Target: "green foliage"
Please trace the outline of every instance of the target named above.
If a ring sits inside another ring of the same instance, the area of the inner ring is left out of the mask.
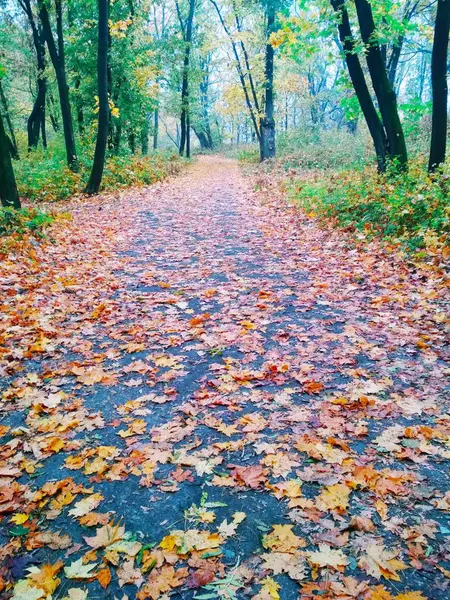
[[[0,208],[0,237],[4,237],[16,234],[20,236],[30,233],[37,237],[43,237],[44,231],[46,226],[53,222],[54,217],[46,212],[34,208],[15,210],[11,208]]]
[[[90,173],[91,160],[92,151],[88,150],[80,156],[80,169],[78,173],[74,173],[67,168],[64,147],[60,143],[54,145],[45,152],[41,150],[35,151],[14,164],[18,183],[20,196],[34,202],[48,201],[53,202],[67,199],[72,196],[83,192]],[[180,169],[183,163],[177,154],[170,152],[160,152],[145,156],[138,155],[116,156],[107,159],[102,186],[102,190],[114,190],[127,187],[149,185],[164,178]]]
[[[402,244],[407,250],[414,251],[426,248],[434,250],[448,246],[450,237],[450,227],[449,174],[443,173],[432,176],[427,175],[421,161],[414,161],[408,172],[398,173],[393,170],[384,175],[379,174],[372,168],[340,172],[327,175],[323,173],[312,180],[296,181],[291,188],[291,197],[309,214],[317,217],[321,220],[330,221],[336,226],[362,233],[369,238],[380,237]]]

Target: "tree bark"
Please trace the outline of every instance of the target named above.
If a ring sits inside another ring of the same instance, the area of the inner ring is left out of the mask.
[[[274,31],[276,11],[276,0],[267,0],[267,21],[265,63],[265,92],[264,115],[260,123],[261,140],[260,143],[260,160],[263,161],[275,157],[275,132],[274,109],[273,78],[274,80],[274,49],[270,42],[271,33]]]
[[[190,158],[190,144],[188,140],[189,116],[189,69],[191,49],[193,25],[195,5],[195,0],[189,0],[189,12],[186,23],[184,25],[178,3],[176,5],[185,45],[183,67],[181,99],[181,111],[180,122],[181,132],[179,153],[182,157],[186,152],[186,157]]]
[[[398,162],[400,168],[405,168],[407,164],[407,150],[403,130],[399,116],[397,106],[396,95],[389,81],[380,47],[375,37],[376,33],[371,7],[368,0],[355,0],[356,9],[362,38],[367,50],[366,59],[373,86],[378,102],[388,142],[389,156]]]
[[[10,115],[9,110],[8,104],[0,79],[0,99],[2,107],[2,111],[4,115],[5,120],[10,134],[9,140],[11,155],[15,160],[19,160],[19,155],[18,148]]]
[[[8,138],[5,131],[2,117],[0,113],[0,195],[1,205],[4,207],[12,207],[17,209],[21,208],[16,182],[13,169]]]
[[[447,61],[450,21],[450,0],[438,0],[433,45],[431,71],[433,105],[432,116],[432,128],[429,161],[428,168],[429,172],[435,171],[441,164],[445,162],[446,152],[447,126],[447,101],[448,95],[447,72]]]
[[[62,0],[55,0],[57,31],[57,47],[52,33],[49,14],[47,8],[46,0],[38,0],[39,15],[42,25],[45,38],[56,76],[60,100],[61,112],[68,165],[71,170],[76,172],[78,169],[78,162],[73,127],[69,91],[66,74],[65,63],[64,44],[62,22]]]
[[[23,10],[28,20],[32,32],[33,44],[35,49],[37,66],[37,95],[35,99],[32,111],[28,119],[27,125],[28,141],[28,151],[37,147],[39,140],[40,133],[42,133],[42,142],[45,149],[47,145],[45,125],[45,115],[47,84],[45,73],[46,64],[45,57],[45,40],[43,32],[36,22],[31,4],[31,0],[19,0],[19,3]]]
[[[108,24],[109,0],[98,0],[98,9],[99,13],[98,26],[98,60],[97,64],[98,76],[98,93],[99,101],[98,124],[97,137],[93,165],[89,181],[86,188],[87,194],[97,194],[99,190],[102,178],[105,163],[105,159],[109,128],[109,110],[108,87],[108,37],[109,29]]]
[[[332,6],[338,17],[338,32],[350,78],[373,141],[379,170],[384,171],[386,167],[387,139],[383,126],[373,102],[358,55],[355,52],[355,41],[352,34],[350,22],[347,10],[345,4],[345,0],[331,0]]]
[[[159,110],[157,106],[154,113],[154,118],[153,139],[153,150],[157,150],[158,146],[158,142],[159,122]]]

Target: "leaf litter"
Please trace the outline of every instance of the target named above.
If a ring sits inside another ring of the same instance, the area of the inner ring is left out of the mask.
[[[3,598],[84,600],[89,597],[153,599],[196,598],[415,600],[450,595],[449,509],[450,417],[448,411],[448,278],[439,270],[407,264],[403,257],[377,243],[360,246],[340,232],[325,231],[274,195],[253,192],[232,161],[204,156],[186,174],[151,188],[71,203],[72,221],[51,233],[55,241],[20,251],[1,262],[0,372],[2,383],[0,439],[0,592]]]

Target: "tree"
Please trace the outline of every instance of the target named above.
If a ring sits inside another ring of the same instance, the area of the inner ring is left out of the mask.
[[[184,52],[181,97],[181,111],[180,124],[181,128],[180,145],[179,152],[182,157],[185,153],[188,158],[190,157],[190,117],[189,94],[189,69],[191,50],[193,26],[195,7],[195,0],[189,0],[189,10],[186,22],[183,19],[178,1],[176,0],[176,6],[184,43]]]
[[[391,158],[397,160],[402,169],[407,165],[407,150],[403,131],[397,107],[396,94],[389,80],[380,46],[378,42],[371,6],[367,0],[355,0],[355,3],[362,39],[366,47],[366,59],[372,83],[377,99],[387,137],[389,154]]]
[[[44,148],[47,147],[45,120],[45,115],[47,82],[45,72],[46,65],[45,58],[45,41],[42,27],[39,27],[34,17],[31,0],[18,0],[20,5],[24,12],[31,28],[33,43],[35,50],[37,65],[37,94],[34,102],[32,111],[28,119],[27,125],[28,141],[28,149],[36,148],[41,134]]]
[[[345,4],[345,0],[331,0],[331,3],[336,13],[338,21],[338,32],[350,78],[374,144],[379,170],[384,171],[386,167],[387,139],[383,126],[373,102],[364,74],[360,61],[355,49],[356,45],[352,32],[347,9]]]
[[[432,93],[433,102],[432,121],[432,130],[428,169],[431,172],[435,171],[445,160],[446,152],[447,128],[447,107],[448,95],[447,72],[447,58],[449,37],[450,17],[450,0],[438,0],[437,5],[431,67]]]
[[[275,23],[277,0],[266,0],[266,39],[265,62],[265,77],[264,86],[265,92],[264,115],[261,120],[260,125],[260,133],[261,137],[260,146],[260,160],[263,161],[275,157],[275,132],[274,109],[274,48],[271,42],[271,36],[274,31]]]
[[[109,118],[108,77],[108,49],[109,43],[108,39],[109,35],[108,25],[109,5],[109,0],[98,0],[98,63],[97,67],[98,77],[98,124],[96,145],[93,164],[89,181],[86,188],[87,194],[96,194],[99,190],[102,178],[104,167],[109,128]]]
[[[0,112],[3,112],[4,116],[9,132],[9,137],[7,136],[9,146],[12,158],[19,160],[19,153],[17,143],[15,136],[14,129],[12,123],[8,104],[3,88],[2,83],[0,78],[0,97],[1,107]]]
[[[10,146],[3,123],[3,119],[0,112],[0,196],[2,207],[12,207],[17,209],[21,208],[11,157]]]
[[[63,33],[63,21],[62,0],[55,0],[56,23],[57,35],[57,43],[56,45],[51,26],[48,8],[49,0],[38,0],[39,15],[48,49],[55,72],[57,81],[60,100],[61,112],[66,150],[67,161],[69,168],[73,171],[78,171],[78,162],[74,135],[69,90],[66,73],[64,40]]]

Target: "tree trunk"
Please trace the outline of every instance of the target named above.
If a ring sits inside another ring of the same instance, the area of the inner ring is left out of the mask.
[[[260,144],[260,161],[264,160],[274,158],[275,154],[275,133],[274,110],[273,82],[274,76],[274,49],[269,40],[274,29],[276,12],[275,0],[268,0],[267,7],[267,30],[266,35],[267,37],[265,59],[265,103],[264,108],[265,112],[260,124],[261,139]]]
[[[154,114],[154,119],[153,140],[153,150],[157,150],[158,146],[158,140],[159,120],[159,112],[158,108],[156,108]]]
[[[195,0],[190,0],[189,5],[189,12],[186,24],[186,26],[184,26],[181,14],[178,9],[178,13],[185,43],[185,48],[183,66],[182,86],[181,97],[181,115],[180,119],[181,133],[179,154],[183,156],[186,150],[186,154],[189,158],[189,150],[187,149],[187,145],[189,113],[189,68],[191,48],[193,24],[195,4]]]
[[[149,122],[150,116],[151,115],[147,114],[142,127],[141,134],[141,151],[143,156],[148,155],[149,147]]]
[[[87,194],[97,194],[99,190],[102,178],[105,163],[105,159],[109,128],[109,110],[108,87],[108,26],[109,0],[98,0],[98,9],[99,13],[98,22],[98,59],[97,63],[98,79],[98,95],[99,101],[98,124],[97,137],[93,165],[89,181],[86,188]]]
[[[55,112],[56,108],[56,104],[52,92],[48,89],[47,100],[47,106],[49,113],[50,120],[54,131],[56,134],[60,130],[60,126],[57,113]]]
[[[433,172],[445,161],[446,151],[447,127],[447,99],[448,95],[447,74],[447,57],[449,37],[450,17],[450,0],[438,0],[435,27],[432,55],[431,73],[433,102],[432,119],[432,129],[428,171]]]
[[[407,164],[407,150],[403,131],[397,108],[396,95],[389,81],[380,47],[375,38],[375,27],[371,7],[368,0],[355,0],[356,9],[362,38],[367,50],[366,59],[373,86],[378,102],[388,142],[390,157],[398,161],[400,167],[405,168]]]
[[[339,38],[342,44],[345,59],[351,81],[372,138],[377,158],[378,167],[380,171],[384,171],[386,167],[387,139],[383,126],[371,97],[358,56],[355,52],[355,41],[352,34],[350,22],[347,10],[345,4],[345,0],[331,0],[331,3],[338,17],[338,26]]]
[[[12,163],[8,138],[5,131],[1,114],[0,115],[0,195],[1,205],[4,207],[13,207],[17,209],[21,208],[20,200],[18,194]]]
[[[10,136],[10,142],[11,155],[15,160],[19,160],[19,155],[18,148],[10,115],[9,110],[8,103],[0,80],[0,97],[2,108],[1,112],[3,112],[6,123],[7,124]]]
[[[47,8],[46,0],[38,0],[39,14],[42,25],[45,38],[56,76],[60,100],[61,112],[66,150],[67,162],[70,169],[75,172],[78,170],[78,162],[73,127],[69,94],[69,88],[67,82],[65,65],[64,44],[62,24],[62,9],[61,0],[55,0],[57,31],[57,39],[58,47],[57,49],[51,28],[49,14]]]
[[[27,127],[28,139],[28,151],[37,147],[39,140],[40,133],[42,133],[42,142],[45,149],[47,146],[45,124],[45,115],[47,84],[45,73],[46,64],[45,57],[45,38],[42,28],[37,26],[31,4],[31,0],[18,0],[26,15],[32,31],[33,44],[35,49],[37,65],[37,94],[32,111],[28,119]]]

